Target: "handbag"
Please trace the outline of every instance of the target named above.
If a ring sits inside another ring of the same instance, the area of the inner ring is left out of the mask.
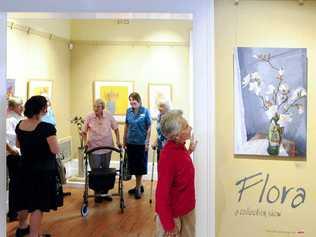
[[[63,189],[61,181],[59,176],[56,176],[56,197],[57,207],[59,207],[63,206],[64,200]]]
[[[126,150],[124,153],[123,164],[122,178],[124,181],[128,181],[131,180],[132,176],[129,172],[128,165],[128,158]]]

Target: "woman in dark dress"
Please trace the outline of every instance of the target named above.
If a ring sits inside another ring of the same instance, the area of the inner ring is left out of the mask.
[[[26,102],[24,115],[28,118],[19,123],[16,128],[17,140],[17,146],[21,148],[22,164],[22,170],[19,178],[17,207],[20,224],[16,232],[16,236],[23,236],[30,232],[29,237],[36,237],[40,236],[40,228],[43,212],[48,212],[51,210],[56,210],[58,205],[57,198],[57,176],[56,155],[59,151],[56,135],[56,130],[54,126],[45,122],[41,122],[41,118],[47,111],[47,101],[45,97],[41,96],[33,96]],[[30,212],[30,226],[28,226],[28,218]]]

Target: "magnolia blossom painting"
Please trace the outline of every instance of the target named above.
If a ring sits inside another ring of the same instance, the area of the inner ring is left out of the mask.
[[[235,49],[234,60],[235,88],[235,154],[242,155],[250,155],[296,157],[306,157],[306,119],[307,85],[306,79],[307,71],[307,64],[306,49],[298,48],[257,48],[239,47]]]

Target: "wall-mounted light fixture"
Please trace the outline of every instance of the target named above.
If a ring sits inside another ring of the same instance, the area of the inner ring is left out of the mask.
[[[69,50],[72,50],[74,46],[74,45],[71,41],[68,45]]]

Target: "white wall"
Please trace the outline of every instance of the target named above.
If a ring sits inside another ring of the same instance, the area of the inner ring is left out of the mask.
[[[7,206],[6,201],[7,197],[6,186],[6,172],[5,147],[5,111],[6,105],[5,107],[6,101],[6,85],[5,81],[6,75],[6,14],[0,12],[0,38],[1,36],[0,45],[0,105],[1,103],[0,110],[0,134],[2,134],[0,137],[0,175],[1,173],[0,182],[0,188],[1,192],[0,197],[0,236],[5,236],[6,234],[5,229],[6,231],[6,218]]]

